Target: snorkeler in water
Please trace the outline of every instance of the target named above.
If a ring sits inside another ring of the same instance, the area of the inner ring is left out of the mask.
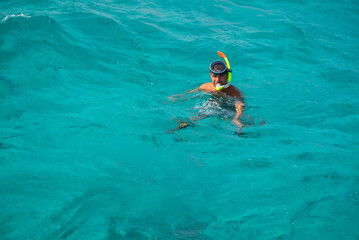
[[[200,91],[211,94],[212,98],[220,98],[225,99],[230,98],[234,99],[235,109],[236,113],[232,121],[237,127],[241,128],[243,125],[240,119],[242,115],[245,106],[243,93],[237,88],[231,84],[232,76],[232,71],[229,62],[227,58],[224,53],[217,51],[220,57],[224,58],[225,62],[220,60],[212,62],[209,68],[210,72],[211,82],[205,83],[199,87],[189,92],[190,93],[198,92]],[[200,114],[196,116],[191,118],[191,121],[181,121],[179,125],[175,128],[166,132],[168,133],[172,133],[180,129],[186,128],[195,122],[208,116],[204,114]]]

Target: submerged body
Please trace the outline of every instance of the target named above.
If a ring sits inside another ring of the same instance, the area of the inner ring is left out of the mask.
[[[219,84],[223,85],[227,83],[227,74],[220,76],[216,76],[211,73],[212,82],[204,83],[199,87],[195,89],[190,91],[189,93],[202,92],[207,93],[211,95],[211,100],[207,101],[197,116],[191,117],[191,121],[181,121],[177,127],[166,132],[171,133],[181,129],[185,128],[189,126],[194,122],[213,115],[214,114],[208,114],[207,110],[214,111],[212,102],[218,107],[222,109],[235,110],[235,115],[232,121],[237,127],[241,128],[243,125],[240,119],[243,114],[244,109],[245,105],[243,93],[236,87],[232,85],[228,87],[221,90],[216,90],[216,85]]]
[[[201,91],[208,93],[215,97],[223,98],[227,101],[228,101],[228,97],[232,97],[235,101],[234,104],[236,112],[236,114],[233,120],[232,121],[236,126],[241,127],[242,127],[242,123],[240,121],[240,117],[242,116],[245,105],[244,100],[244,96],[242,92],[236,87],[232,85],[228,87],[221,90],[216,90],[216,85],[219,84],[223,85],[226,84],[227,80],[227,74],[226,74],[222,76],[216,75],[218,76],[211,74],[211,76],[212,82],[205,83],[200,86],[200,87],[189,92],[190,93]]]
[[[223,53],[218,52],[218,54],[225,59],[225,62],[221,61],[216,61],[210,64],[210,72],[211,82],[204,83],[204,84],[188,93],[192,93],[201,91],[210,94],[215,98],[219,99],[223,99],[228,102],[229,97],[230,98],[234,99],[234,104],[236,113],[232,121],[237,127],[241,128],[243,125],[240,120],[245,106],[243,93],[235,86],[231,85],[232,73],[227,57]],[[185,128],[190,125],[193,121],[197,121],[206,117],[209,115],[199,113],[197,116],[191,118],[191,121],[182,122],[174,129],[169,130],[168,132],[173,132],[180,129]]]

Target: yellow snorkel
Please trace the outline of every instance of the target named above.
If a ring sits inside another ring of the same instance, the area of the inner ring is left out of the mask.
[[[228,59],[225,54],[219,51],[217,51],[218,55],[223,58],[224,58],[225,62],[227,66],[228,76],[227,84],[226,85],[222,85],[218,84],[216,85],[216,89],[217,91],[221,90],[225,88],[228,88],[230,86],[232,78],[232,72]]]

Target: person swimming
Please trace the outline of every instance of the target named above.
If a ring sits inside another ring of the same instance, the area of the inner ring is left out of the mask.
[[[214,102],[223,106],[226,105],[227,107],[231,105],[234,106],[235,115],[232,121],[237,127],[241,128],[243,125],[240,119],[243,113],[245,107],[244,96],[242,92],[235,86],[231,85],[232,75],[232,71],[228,60],[224,53],[217,51],[220,57],[224,58],[225,61],[218,60],[211,63],[209,67],[210,72],[211,82],[204,83],[199,87],[193,90],[188,93],[203,92],[210,94]],[[172,133],[176,131],[187,127],[193,124],[194,122],[209,116],[208,114],[201,113],[202,109],[197,116],[191,118],[191,121],[183,121],[175,128],[166,132],[168,133]],[[235,104],[228,104],[229,101],[233,101]],[[211,106],[210,104],[207,106]]]

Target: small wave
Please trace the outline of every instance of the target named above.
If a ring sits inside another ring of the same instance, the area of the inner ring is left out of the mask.
[[[2,23],[6,21],[10,18],[18,17],[31,18],[31,16],[27,16],[22,13],[20,14],[16,14],[18,15],[14,14],[8,15],[0,22]]]

